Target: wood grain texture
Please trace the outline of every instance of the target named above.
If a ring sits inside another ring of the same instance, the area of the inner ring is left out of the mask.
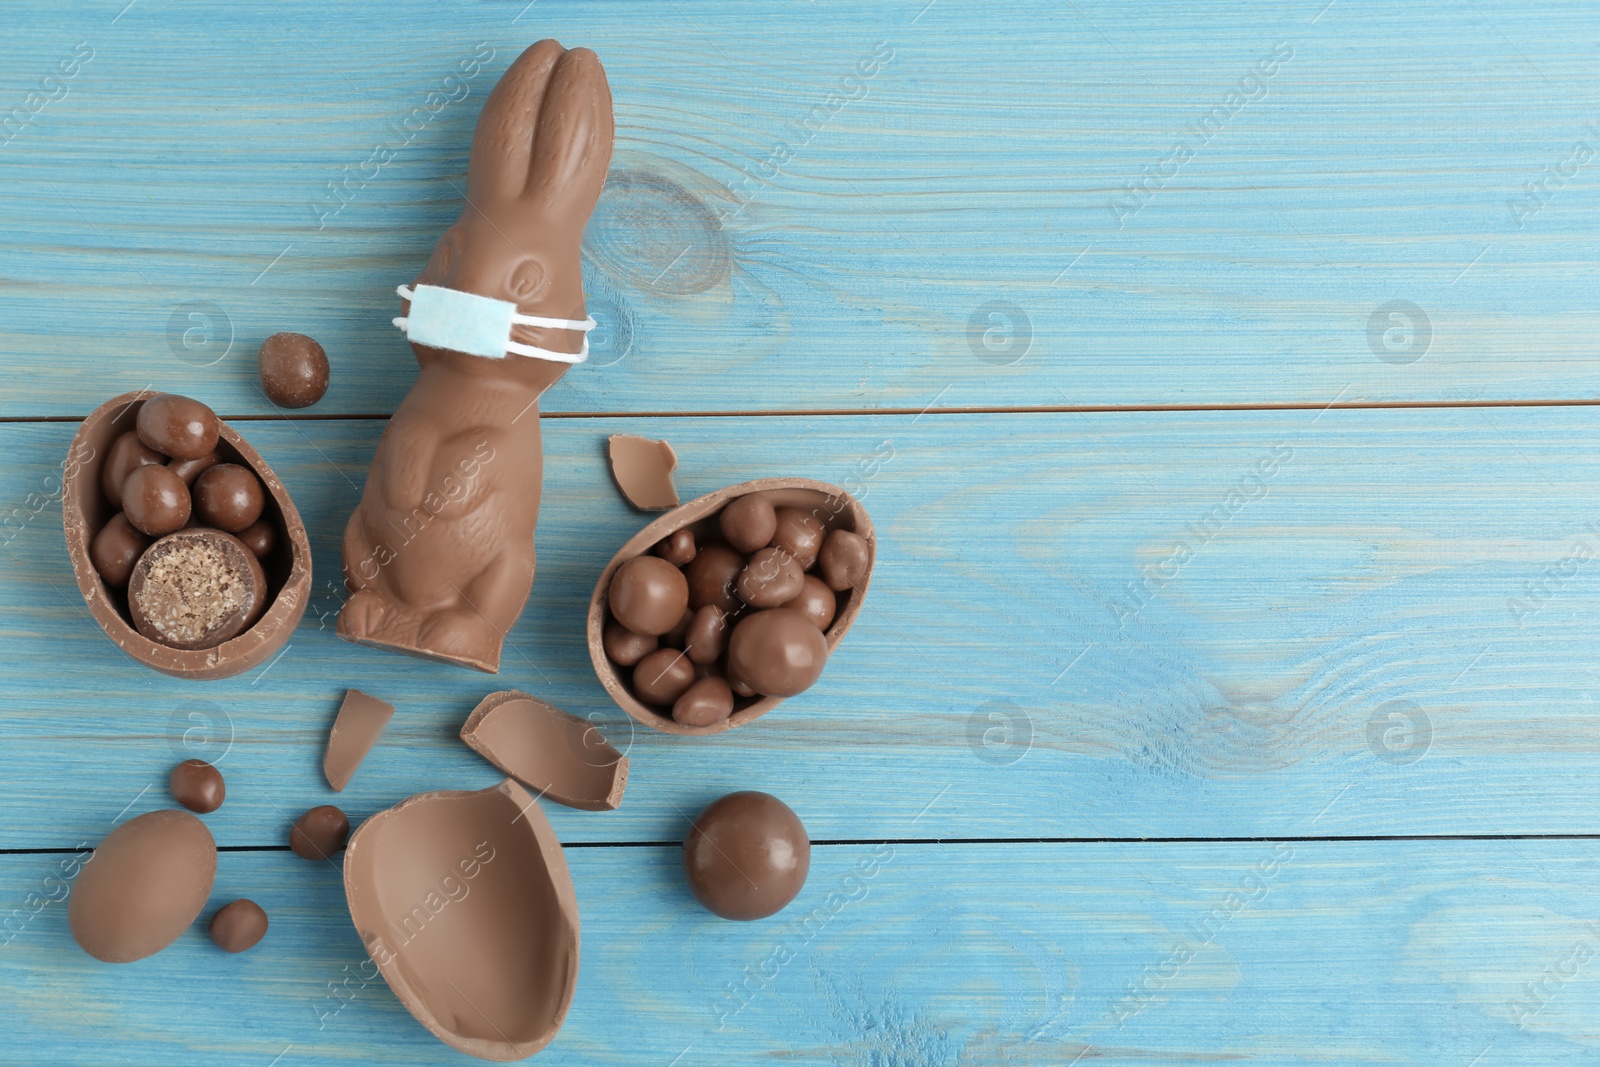
[[[1593,842],[1458,843],[1245,843],[1222,845],[846,845],[815,848],[810,880],[795,904],[769,921],[730,924],[704,913],[683,887],[676,847],[567,849],[582,910],[584,954],[574,1005],[559,1036],[533,1063],[686,1066],[759,1062],[990,1067],[1096,1061],[1145,1066],[1216,1062],[1282,1065],[1488,1063],[1547,1067],[1594,1062],[1600,932]],[[121,968],[93,962],[70,941],[61,904],[40,905],[0,949],[0,983],[11,1022],[0,1063],[263,1064],[446,1064],[475,1063],[435,1042],[372,974],[344,912],[337,870],[281,853],[224,853],[208,911],[241,894],[259,901],[271,916],[267,939],[244,956],[224,956],[197,926],[161,954]],[[61,856],[0,857],[0,900],[20,906],[56,872]]]
[[[607,324],[592,363],[569,374],[548,398],[552,411],[640,411],[909,408],[928,406],[1318,404],[1333,400],[1594,399],[1600,379],[1591,346],[1600,221],[1591,3],[1569,0],[1526,6],[1427,0],[1397,9],[1368,0],[1123,5],[1104,0],[804,4],[727,12],[711,1],[439,5],[431,0],[352,6],[280,1],[74,4],[10,3],[0,74],[0,116],[24,108],[0,146],[7,255],[0,295],[1,416],[84,414],[99,396],[149,385],[212,396],[225,412],[271,411],[255,386],[254,349],[272,331],[295,328],[323,340],[335,365],[325,413],[392,412],[412,376],[411,356],[391,326],[395,285],[410,280],[459,206],[470,128],[491,82],[527,42],[548,34],[594,47],[606,62],[618,107],[616,169],[586,241],[591,310]],[[81,43],[92,56],[64,83],[55,73]],[[1419,307],[1428,321],[1379,314],[1393,300]]]
[[[71,583],[52,502],[12,538],[0,582],[5,647],[0,778],[8,784],[4,847],[58,847],[153,784],[137,807],[166,803],[159,781],[180,755],[223,757],[231,799],[213,823],[224,844],[274,845],[298,810],[332,799],[318,771],[325,732],[348,685],[399,708],[383,739],[338,802],[362,816],[423,788],[481,787],[498,779],[455,736],[468,711],[490,690],[518,687],[595,721],[632,762],[627,802],[614,814],[552,813],[566,841],[671,841],[690,812],[731,788],[764,788],[792,801],[817,839],[1239,836],[1325,834],[1592,832],[1600,787],[1592,766],[1600,672],[1592,654],[1600,595],[1597,414],[1589,408],[1468,410],[679,419],[668,425],[685,498],[755,476],[804,474],[857,489],[878,530],[879,560],[864,612],[815,687],[748,727],[712,738],[676,738],[637,727],[604,696],[587,656],[582,620],[596,574],[647,517],[629,511],[605,479],[606,435],[663,429],[660,419],[566,419],[547,422],[545,493],[535,591],[495,678],[352,646],[333,637],[339,535],[380,429],[379,421],[245,422],[245,433],[292,489],[313,538],[316,597],[283,657],[260,671],[209,684],[162,678],[124,658],[87,619]],[[48,489],[72,424],[0,426],[0,500]]]

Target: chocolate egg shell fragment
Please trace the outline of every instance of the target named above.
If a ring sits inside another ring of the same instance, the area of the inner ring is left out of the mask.
[[[394,713],[394,706],[355,689],[348,689],[330,732],[324,757],[323,770],[330,787],[337,792],[342,791],[376,742]]]
[[[665,510],[678,506],[679,501],[671,476],[677,465],[677,457],[668,442],[631,435],[611,435],[608,444],[611,472],[620,490],[631,505],[641,510]]]
[[[266,579],[259,560],[240,541],[221,531],[198,528],[171,533],[150,546],[135,564],[128,588],[129,609],[138,632],[153,641],[184,650],[213,648],[242,633],[258,616],[266,600]]]
[[[320,805],[302,814],[292,825],[289,840],[291,850],[302,858],[310,860],[328,860],[345,847],[350,831],[349,819],[342,810],[332,805]]]
[[[574,887],[558,840],[534,798],[514,781],[478,792],[439,792],[417,795],[368,819],[351,840],[344,864],[345,889],[351,917],[367,951],[403,1005],[438,1038],[455,1049],[486,1060],[507,1061],[531,1057],[554,1038],[571,1003],[578,975],[580,930]]]
[[[330,363],[322,345],[309,336],[291,332],[282,332],[269,336],[258,349],[258,370],[263,393],[274,403],[282,407],[296,409],[307,407],[319,401],[325,395],[330,379]]]
[[[798,895],[809,872],[809,838],[797,815],[781,800],[763,792],[747,791],[730,794],[712,803],[696,818],[684,843],[683,862],[686,877],[696,898],[715,915],[732,920],[757,920],[777,913]]]
[[[173,460],[196,459],[213,450],[219,439],[219,421],[210,407],[190,397],[162,393],[150,397],[139,410],[135,425],[140,441]]]
[[[816,523],[789,521],[790,539],[814,540],[819,552],[828,531],[847,530],[860,536],[869,549],[867,577],[843,593],[819,590],[825,585],[818,573],[807,574],[797,594],[776,610],[788,610],[812,621],[829,653],[836,647],[858,617],[867,589],[876,542],[871,521],[861,503],[839,487],[806,478],[771,478],[733,485],[689,502],[646,525],[623,545],[600,575],[591,598],[587,627],[592,663],[606,692],[634,719],[666,733],[704,735],[745,725],[776,707],[784,697],[760,694],[719,662],[695,665],[690,684],[712,674],[724,677],[736,699],[732,714],[703,727],[675,720],[666,706],[642,698],[632,690],[637,671],[606,656],[604,635],[611,618],[606,597],[615,572],[628,561],[647,553],[663,559],[670,538],[680,531],[689,531],[698,549],[685,571],[693,611],[714,603],[728,615],[728,624],[735,625],[756,613],[734,595],[733,585],[747,557],[722,541],[721,515],[732,502],[756,493],[773,507],[775,537],[778,511],[798,511]],[[695,650],[691,617],[691,631],[685,634],[685,652]]]
[[[267,913],[256,902],[246,899],[238,899],[227,904],[216,912],[209,924],[208,931],[213,941],[226,952],[235,953],[246,951],[260,942],[268,930],[269,923]]]
[[[617,621],[629,630],[639,634],[658,635],[666,633],[679,623],[688,607],[689,591],[687,581],[680,570],[658,557],[640,556],[619,567],[612,581],[608,599],[611,610]]]
[[[226,793],[225,782],[221,773],[213,764],[197,759],[187,759],[175,766],[169,777],[169,788],[174,799],[187,808],[198,813],[205,814],[217,810],[224,802]]]
[[[536,697],[514,690],[490,694],[473,710],[459,733],[465,743],[498,769],[539,794],[573,808],[592,811],[615,810],[621,803],[628,776],[628,759],[603,739],[591,721],[573,716]]]
[[[102,491],[110,454],[117,440],[132,431],[143,405],[157,394],[145,391],[119,395],[98,406],[80,425],[65,456],[62,499],[63,531],[78,587],[93,620],[114,644],[143,665],[172,676],[200,679],[223,679],[263,665],[283,647],[303,615],[310,597],[311,551],[306,529],[285,488],[256,451],[231,427],[219,422],[219,437],[213,449],[221,460],[247,466],[261,481],[267,498],[262,520],[273,523],[277,542],[260,561],[267,579],[265,610],[254,624],[236,637],[212,648],[188,650],[171,647],[136,630],[124,596],[98,573],[91,556],[91,543],[118,511]],[[167,467],[177,473],[176,463]]]
[[[119,826],[107,836],[78,875],[68,903],[68,922],[74,938],[89,955],[106,962],[125,963],[148,957],[169,945],[195,921],[204,906],[213,884],[217,860],[215,843],[207,827],[192,813],[170,809],[145,813]]]

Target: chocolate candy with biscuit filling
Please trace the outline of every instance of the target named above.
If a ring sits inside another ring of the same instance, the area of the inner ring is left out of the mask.
[[[836,594],[824,581],[808,573],[803,580],[801,590],[795,597],[780,606],[798,611],[824,632],[835,616],[837,608]]]
[[[196,459],[215,449],[220,435],[219,422],[211,408],[197,400],[173,394],[159,394],[144,402],[136,417],[136,431],[141,441],[151,448],[175,460]]]
[[[108,585],[115,588],[123,588],[127,585],[136,562],[150,543],[150,539],[131,524],[124,513],[119,512],[97,533],[90,546],[89,556],[97,572]]]
[[[165,466],[146,465],[136,468],[124,481],[122,497],[124,513],[130,523],[141,532],[152,537],[160,537],[184,527],[191,515],[191,500],[189,491],[178,476]]]
[[[794,811],[777,798],[763,792],[745,791],[729,794],[710,804],[695,820],[684,842],[683,867],[691,890],[703,906],[722,918],[745,921],[765,918],[778,912],[794,899],[804,886],[809,870],[810,841],[805,829]]]
[[[633,693],[642,702],[669,708],[695,681],[694,665],[682,651],[670,648],[661,648],[645,656],[633,669]]]
[[[735,592],[745,603],[758,608],[770,608],[777,607],[798,596],[802,588],[805,575],[799,563],[781,547],[763,548],[751,556],[736,581]]]
[[[292,824],[289,842],[291,850],[300,857],[312,860],[327,860],[345,848],[350,830],[349,819],[337,806],[321,805],[305,812]]]
[[[175,766],[169,777],[169,787],[174,799],[190,810],[203,814],[217,810],[224,802],[226,791],[224,777],[214,765],[199,759],[187,759]]]
[[[756,692],[768,696],[788,697],[802,692],[815,682],[825,666],[828,650],[823,634],[804,614],[788,608],[775,608],[756,612],[736,624],[729,639],[728,668],[730,679],[738,679]]]
[[[267,600],[267,582],[259,560],[236,538],[217,530],[194,528],[172,533],[152,544],[135,564],[128,588],[129,611],[136,629],[148,639],[179,649],[202,649],[215,647],[242,633],[260,616]]]
[[[262,486],[258,478],[248,469],[238,464],[225,463],[213,466],[200,474],[194,484],[193,493],[195,510],[202,523],[232,533],[243,531],[255,523],[261,516],[265,500]]]
[[[307,407],[319,401],[325,395],[330,379],[330,364],[324,348],[312,337],[292,332],[282,332],[269,336],[258,349],[258,370],[263,393],[275,404],[281,407],[296,409]]]
[[[608,602],[614,618],[629,630],[639,634],[660,635],[672,630],[681,620],[688,606],[689,588],[683,572],[659,557],[639,556],[623,564],[613,577],[608,596]]]
[[[732,501],[723,508],[718,520],[720,529],[730,545],[741,552],[750,553],[767,546],[771,542],[777,527],[777,517],[773,504],[761,493],[752,493]]]
[[[701,548],[686,570],[689,587],[689,607],[695,611],[708,604],[714,605],[726,612],[736,612],[742,605],[733,589],[746,558],[726,545],[713,544]]]
[[[603,641],[606,654],[614,662],[622,666],[633,666],[660,646],[659,636],[637,634],[629,630],[613,619],[605,625]]]
[[[770,542],[773,547],[781,548],[797,560],[802,570],[809,570],[816,562],[825,534],[824,526],[818,518],[809,511],[799,508],[782,508],[776,512],[776,529]]]
[[[141,441],[135,430],[128,430],[117,438],[108,449],[101,471],[101,489],[112,508],[122,508],[123,484],[135,468],[148,465],[162,465],[165,457]]]

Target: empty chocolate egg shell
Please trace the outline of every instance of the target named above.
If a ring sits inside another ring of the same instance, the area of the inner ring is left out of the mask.
[[[486,1060],[509,1061],[529,1058],[552,1040],[564,1020],[575,990],[579,961],[579,918],[571,878],[558,839],[533,797],[513,780],[476,792],[444,791],[419,794],[367,819],[349,841],[344,863],[345,890],[351,917],[366,949],[402,1004],[434,1035],[454,1049]]]
[[[863,505],[845,490],[825,482],[800,478],[765,478],[730,486],[686,503],[651,522],[623,545],[599,577],[589,606],[587,632],[591,658],[600,682],[614,701],[634,719],[655,729],[674,734],[701,735],[717,733],[751,722],[781,703],[783,698],[759,695],[736,699],[733,714],[709,725],[698,726],[680,722],[637,698],[628,685],[634,671],[614,664],[606,654],[603,637],[609,617],[608,594],[613,576],[625,562],[648,553],[665,538],[679,530],[690,529],[702,546],[722,541],[719,520],[722,510],[731,502],[754,493],[762,493],[776,509],[798,508],[818,517],[826,530],[845,529],[862,537],[868,549],[866,572],[857,585],[840,593],[840,605],[824,634],[830,656],[860,613],[875,558],[875,532]]]
[[[90,544],[116,510],[106,498],[101,486],[101,470],[115,441],[134,426],[143,404],[158,393],[138,390],[105,401],[85,419],[73,439],[63,480],[63,524],[68,551],[81,593],[94,619],[117,646],[140,662],[164,674],[197,679],[217,679],[235,675],[264,663],[284,645],[304,614],[311,584],[311,549],[306,529],[285,487],[262,458],[233,428],[218,420],[221,432],[215,448],[221,462],[243,466],[259,477],[265,496],[262,518],[272,522],[280,535],[261,561],[267,581],[269,603],[260,618],[239,635],[210,648],[188,650],[167,646],[138,633],[131,621],[124,592],[107,586],[90,559]]]

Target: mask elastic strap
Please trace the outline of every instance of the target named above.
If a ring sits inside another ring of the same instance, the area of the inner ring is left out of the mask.
[[[532,345],[507,340],[506,349],[510,354],[570,364],[577,364],[586,361],[590,351],[587,333],[598,325],[591,316],[581,320],[572,320],[530,315],[513,312],[510,318],[511,324],[558,329],[583,331],[584,336],[580,353],[559,352]],[[408,301],[413,301],[414,290],[405,284],[396,287],[397,295]],[[405,317],[392,318],[392,324],[404,332],[408,331],[409,319]]]

